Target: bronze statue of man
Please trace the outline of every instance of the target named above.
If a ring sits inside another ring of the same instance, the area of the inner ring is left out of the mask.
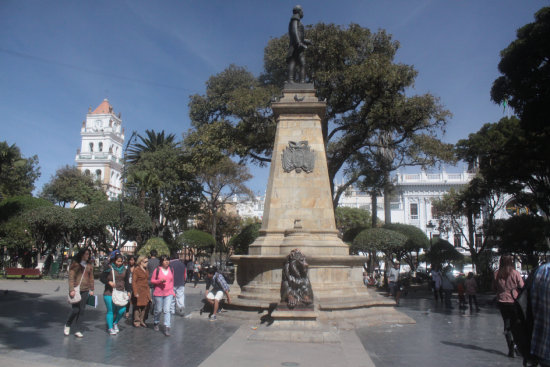
[[[305,83],[306,74],[305,61],[305,51],[311,43],[311,41],[304,38],[305,34],[304,26],[302,25],[301,20],[303,16],[302,6],[298,5],[294,7],[292,16],[289,23],[289,47],[287,55],[288,73],[288,81],[292,83],[295,81],[295,75],[298,70],[299,74],[299,83]]]

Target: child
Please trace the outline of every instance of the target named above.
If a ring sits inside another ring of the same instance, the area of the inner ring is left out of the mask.
[[[463,275],[459,277],[458,281],[457,288],[459,303],[459,308],[463,310],[467,308],[466,304],[465,293],[465,287],[464,283],[465,283]]]
[[[481,310],[480,309],[478,305],[477,299],[476,295],[478,286],[476,281],[472,272],[469,272],[465,284],[465,291],[468,296],[469,306],[471,312],[473,309],[472,304],[472,300],[475,305],[477,311]]]

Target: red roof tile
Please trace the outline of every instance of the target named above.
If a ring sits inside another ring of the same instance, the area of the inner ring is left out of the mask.
[[[113,113],[113,108],[110,104],[108,100],[109,99],[104,99],[102,103],[91,113],[94,114],[106,114]]]

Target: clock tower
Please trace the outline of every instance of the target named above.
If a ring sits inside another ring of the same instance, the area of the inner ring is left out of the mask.
[[[93,177],[101,182],[104,190],[108,196],[109,200],[116,200],[121,193],[122,185],[122,171],[123,167],[122,154],[124,139],[124,130],[122,126],[121,113],[115,114],[114,110],[107,99],[104,99],[102,103],[94,110],[89,109],[86,120],[82,122],[81,133],[81,147],[77,150],[77,154],[75,160],[78,168],[84,173]]]

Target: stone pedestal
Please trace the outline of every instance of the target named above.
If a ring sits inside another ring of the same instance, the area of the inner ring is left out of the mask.
[[[244,309],[268,309],[270,304],[279,303],[282,268],[286,257],[292,249],[298,248],[306,257],[309,265],[309,276],[314,295],[315,313],[362,308],[379,305],[394,305],[393,301],[368,291],[364,285],[362,276],[364,256],[349,256],[349,248],[337,235],[321,124],[325,116],[326,102],[318,100],[312,84],[287,84],[279,101],[273,103],[272,108],[277,119],[277,128],[266,195],[263,219],[259,238],[249,247],[249,255],[231,257],[237,266],[236,277],[239,287],[237,296],[232,298],[234,305]],[[289,154],[296,146],[300,147],[294,156],[289,168]]]

